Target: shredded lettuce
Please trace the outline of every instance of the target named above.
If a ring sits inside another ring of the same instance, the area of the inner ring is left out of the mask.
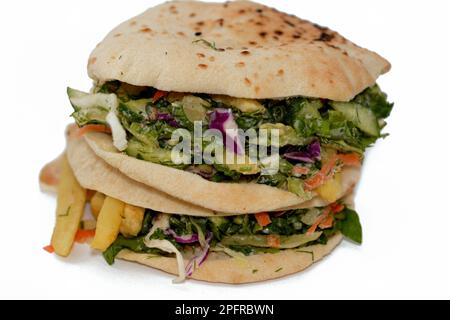
[[[127,147],[128,143],[126,133],[123,127],[120,122],[115,109],[112,109],[108,114],[106,118],[106,122],[108,123],[110,127],[112,132],[113,142],[114,146],[120,151],[124,151]]]
[[[170,228],[170,223],[169,218],[170,220],[170,215],[165,213],[160,213],[153,218],[152,223],[152,227],[149,232],[146,236],[146,240],[149,241],[152,235],[159,229],[163,231],[164,231]]]
[[[192,217],[189,217],[190,220],[192,224],[195,228],[197,232],[199,240],[199,242],[202,248],[206,247],[207,243],[205,237],[205,235],[202,229],[196,222]]]
[[[394,105],[395,104],[387,102],[387,95],[382,91],[378,85],[373,86],[368,88],[365,91],[358,95],[353,99],[353,102],[360,104],[372,110],[378,119],[384,119],[389,117]]]
[[[157,249],[152,249],[147,247],[144,242],[145,238],[144,236],[141,236],[129,239],[120,235],[114,242],[107,250],[103,252],[103,256],[106,262],[110,265],[114,264],[116,256],[124,249],[127,249],[137,253],[143,253],[161,255],[161,252]]]
[[[305,191],[303,187],[303,183],[301,179],[292,177],[287,179],[288,189],[291,192],[297,195],[303,199],[308,200],[312,199],[313,197],[312,193],[310,192]]]
[[[224,237],[221,242],[222,245],[227,246],[250,246],[255,247],[270,248],[289,249],[296,248],[314,241],[318,239],[322,234],[322,232],[315,232],[311,234],[298,234],[290,236],[277,236],[279,244],[275,246],[271,241],[273,236],[259,235],[236,235]]]
[[[366,89],[351,101],[343,103],[328,100],[302,97],[292,97],[284,99],[276,99],[255,100],[203,94],[171,93],[156,101],[152,98],[156,89],[148,87],[138,87],[111,80],[94,89],[91,94],[68,88],[68,95],[74,110],[72,115],[80,127],[90,124],[107,124],[111,127],[114,145],[120,150],[135,158],[185,170],[191,170],[192,166],[180,164],[172,159],[172,151],[178,142],[171,138],[176,129],[185,129],[192,139],[194,132],[194,121],[201,121],[201,130],[218,129],[231,139],[224,145],[228,151],[236,153],[245,159],[250,158],[250,148],[244,145],[236,135],[237,130],[255,129],[256,134],[262,130],[279,129],[279,154],[282,156],[279,173],[270,172],[268,177],[265,169],[264,158],[248,165],[235,165],[211,164],[204,161],[201,165],[208,168],[205,178],[215,182],[256,182],[292,191],[298,194],[302,191],[290,180],[293,176],[303,181],[309,178],[309,174],[301,175],[294,175],[291,170],[283,170],[300,162],[316,162],[310,169],[312,174],[321,168],[320,158],[309,154],[308,146],[313,142],[318,146],[317,150],[334,149],[340,152],[355,152],[361,154],[379,139],[387,136],[382,131],[386,124],[385,119],[391,113],[393,106],[377,85]],[[263,142],[253,139],[248,139],[251,145],[261,147]],[[182,160],[186,163],[194,158],[194,151]],[[203,147],[207,147],[211,142],[203,141]]]
[[[144,241],[145,245],[149,248],[155,248],[159,249],[168,253],[172,253],[176,255],[177,264],[178,268],[178,277],[172,281],[175,283],[179,283],[183,282],[186,278],[186,274],[185,270],[184,259],[181,253],[170,241],[166,240],[149,240],[145,239]]]
[[[326,244],[329,238],[340,231],[346,238],[358,243],[362,243],[362,231],[357,212],[345,206],[344,210],[334,215],[335,222],[332,228],[323,230],[319,227],[316,232],[308,235],[308,230],[325,208],[316,208],[292,210],[271,214],[271,224],[262,228],[257,222],[254,215],[244,215],[225,217],[191,217],[183,215],[171,215],[147,210],[144,219],[141,232],[134,238],[126,238],[120,235],[114,242],[103,254],[108,264],[113,264],[116,256],[122,249],[127,249],[137,253],[144,253],[159,256],[167,256],[176,255],[179,273],[176,282],[184,280],[186,276],[190,274],[205,261],[209,251],[222,252],[241,261],[246,261],[245,257],[252,254],[275,253],[285,249],[294,249],[316,244]],[[206,238],[200,250],[197,243],[178,242],[174,234],[178,236],[188,235],[192,236],[196,232]],[[196,253],[185,267],[183,253]]]
[[[115,96],[114,94],[91,94],[76,90],[71,88],[67,88],[67,92],[71,104],[74,109],[72,116],[80,127],[90,124],[106,124],[106,117],[110,110]]]
[[[220,244],[218,244],[218,245],[211,249],[211,251],[217,252],[221,252],[225,253],[231,257],[236,259],[244,263],[248,262],[246,255],[241,252],[236,251],[224,246]]]
[[[163,251],[169,253],[175,254],[177,262],[179,275],[175,280],[174,278],[174,283],[180,283],[184,281],[186,277],[184,259],[181,253],[174,245],[174,244],[167,240],[155,239],[151,238],[156,234],[158,230],[164,231],[169,229],[170,225],[169,218],[169,214],[161,213],[153,218],[153,225],[149,232],[144,239],[144,243],[147,248],[155,248]]]
[[[363,243],[362,242],[362,229],[359,218],[358,214],[352,209],[346,208],[341,215],[341,219],[338,219],[336,223],[335,228],[341,232],[345,237],[359,244]]]
[[[288,145],[303,145],[306,143],[306,139],[298,135],[293,127],[285,125],[281,123],[275,123],[277,124],[269,123],[265,123],[259,126],[260,131],[261,129],[270,131],[271,130],[279,130],[279,147],[282,147]]]

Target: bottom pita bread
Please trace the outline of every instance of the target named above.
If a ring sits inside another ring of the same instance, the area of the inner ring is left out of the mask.
[[[270,254],[259,254],[246,257],[245,259],[233,258],[223,253],[218,253],[212,252],[204,263],[189,278],[208,282],[232,284],[240,284],[258,282],[278,278],[299,272],[317,262],[327,255],[340,243],[343,238],[341,234],[337,234],[331,237],[326,245],[315,245],[303,248],[284,250],[278,253]],[[146,254],[135,253],[128,250],[122,250],[117,257],[124,260],[135,262],[176,275],[178,274],[177,263],[175,258],[167,257],[157,257]]]

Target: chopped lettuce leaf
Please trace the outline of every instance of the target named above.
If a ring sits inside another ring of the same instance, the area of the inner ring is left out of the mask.
[[[358,214],[353,210],[346,208],[342,213],[344,219],[336,221],[336,228],[347,238],[359,244],[363,243],[362,242],[362,229],[359,218]]]
[[[111,266],[114,262],[116,257],[122,249],[127,249],[137,253],[144,253],[155,254],[159,255],[161,253],[159,250],[147,248],[144,243],[145,237],[142,236],[129,239],[119,235],[117,239],[114,242],[107,250],[103,252],[103,256],[107,263]]]
[[[195,121],[202,121],[201,131],[205,132],[220,110],[227,110],[229,119],[233,119],[233,129],[253,129],[257,132],[263,130],[278,129],[280,146],[279,171],[266,169],[266,160],[275,159],[276,155],[272,150],[264,157],[257,159],[258,163],[234,164],[229,165],[200,163],[209,166],[208,174],[202,177],[215,182],[254,182],[289,190],[297,194],[303,194],[298,179],[302,182],[307,179],[323,165],[318,157],[304,157],[305,146],[314,142],[321,148],[326,147],[334,149],[339,152],[356,152],[361,154],[378,139],[387,136],[380,132],[387,123],[383,120],[391,113],[393,105],[387,101],[387,97],[377,85],[366,89],[349,102],[335,102],[327,100],[302,97],[256,100],[204,94],[180,93],[170,93],[155,101],[152,96],[157,92],[155,88],[134,86],[116,81],[109,81],[93,89],[93,93],[86,93],[68,88],[69,98],[75,110],[72,116],[80,127],[89,124],[110,124],[114,145],[120,150],[124,150],[128,155],[139,159],[190,171],[192,166],[182,164],[178,161],[172,160],[172,151],[179,141],[171,138],[176,129],[186,129],[192,138]],[[233,135],[232,151],[240,154],[244,160],[250,157],[250,147],[245,145]],[[292,171],[294,164],[307,163],[308,174],[299,174]],[[246,139],[252,147],[263,147],[262,141],[252,137]],[[182,159],[184,163],[192,162],[195,152],[191,152]],[[209,142],[203,140],[203,147],[210,146]]]
[[[309,200],[313,198],[313,196],[311,192],[306,192],[303,187],[303,183],[301,179],[292,177],[291,178],[287,178],[288,190],[289,191],[306,200]]]
[[[306,213],[301,216],[301,222],[309,226],[313,225],[322,212],[319,208],[309,208],[311,209],[307,209]]]
[[[202,248],[205,248],[207,244],[205,237],[205,235],[202,229],[196,222],[192,217],[189,217],[191,222],[195,228],[197,232],[199,240],[199,242]]]
[[[139,159],[155,163],[163,164],[169,166],[181,168],[184,166],[182,165],[176,165],[172,162],[171,153],[172,151],[157,147],[152,147],[144,143],[133,137],[128,141],[128,145],[125,151],[128,155]]]
[[[387,95],[383,92],[381,90],[377,84],[373,86],[368,88],[360,94],[356,96],[353,100],[353,102],[360,104],[372,110],[378,119],[383,119],[388,118],[393,108],[394,104],[387,101]]]
[[[266,123],[259,126],[259,129],[264,129],[269,131],[273,129],[275,130],[279,130],[279,147],[282,147],[288,145],[304,145],[306,141],[303,137],[299,136],[293,127],[285,125],[281,123],[271,124],[273,123]]]
[[[152,227],[149,232],[146,236],[146,239],[149,240],[155,232],[159,229],[163,231],[164,231],[170,228],[170,215],[165,213],[160,213],[153,218],[152,223]]]
[[[271,235],[273,236],[259,235],[235,235],[224,237],[220,243],[225,246],[249,246],[258,247],[269,248],[273,247],[283,249],[289,249],[296,248],[316,240],[321,236],[322,232],[315,232],[311,234],[300,234],[289,236],[279,236]],[[278,245],[273,245],[271,237],[278,237]]]
[[[264,113],[266,110],[264,106],[257,100],[251,99],[237,98],[226,96],[213,96],[212,98],[217,102],[233,107],[239,110],[244,113]]]
[[[230,256],[231,257],[236,259],[244,263],[248,262],[247,261],[246,255],[241,252],[236,251],[231,249],[231,248],[226,247],[219,244],[218,245],[212,248],[211,247],[211,251],[216,252],[223,252]]]
[[[106,117],[110,111],[117,102],[117,97],[113,94],[106,94],[102,93],[96,94],[91,94],[70,88],[67,88],[67,93],[71,104],[74,109],[72,116],[80,127],[90,124],[106,124]]]
[[[373,112],[369,108],[365,107],[360,104],[352,102],[333,102],[329,104],[336,110],[342,114],[347,120],[351,122],[357,127],[363,131],[371,136],[378,137],[380,136],[380,128],[378,122],[378,120]]]

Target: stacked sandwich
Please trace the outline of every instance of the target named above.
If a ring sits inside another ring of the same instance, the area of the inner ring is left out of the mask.
[[[343,238],[361,244],[362,234],[358,216],[352,205],[353,191],[359,179],[365,150],[383,135],[381,131],[393,106],[376,84],[376,79],[391,68],[387,61],[375,53],[359,47],[329,29],[249,1],[222,3],[170,2],[150,9],[115,28],[95,49],[89,58],[88,71],[95,84],[89,93],[68,88],[75,124],[69,126],[67,132],[67,149],[61,157],[48,165],[41,172],[41,187],[58,191],[56,223],[51,243],[46,249],[61,256],[69,255],[74,242],[89,242],[91,247],[102,252],[106,261],[112,265],[117,258],[136,262],[177,275],[176,282],[191,278],[213,282],[238,283],[262,281],[301,271],[333,250]],[[259,133],[271,131],[271,139],[253,139],[236,133],[242,131]],[[251,157],[251,150],[262,150],[264,146],[271,150],[263,156]],[[198,156],[209,147],[216,161]],[[206,139],[207,132],[221,133],[221,139]],[[85,203],[89,203],[93,218],[86,218]],[[181,142],[184,153],[177,152]]]

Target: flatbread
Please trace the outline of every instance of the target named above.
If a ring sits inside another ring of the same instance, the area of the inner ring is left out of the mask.
[[[88,65],[89,76],[96,81],[118,80],[135,85],[156,87],[160,90],[217,94],[256,99],[301,96],[324,98],[339,101],[348,101],[366,88],[374,84],[379,76],[390,69],[390,63],[374,52],[361,48],[329,29],[250,1],[236,1],[224,3],[184,2],[168,2],[149,9],[142,14],[123,23],[110,32],[91,54]]]
[[[341,232],[328,239],[327,245],[314,245],[302,248],[283,250],[277,253],[271,254],[258,254],[246,257],[245,260],[237,258],[233,258],[223,253],[211,252],[208,257],[200,267],[195,270],[193,274],[189,278],[203,281],[233,284],[239,284],[257,282],[273,279],[300,272],[317,262],[330,253],[336,248],[343,239]],[[177,276],[178,272],[176,258],[172,257],[160,257],[137,253],[125,249],[118,254],[117,258],[145,265]],[[354,208],[354,193],[350,193],[341,200],[350,208]],[[185,260],[185,264],[189,261]]]
[[[42,192],[51,193],[57,193],[60,174],[61,172],[61,162],[63,158],[63,155],[61,155],[49,163],[44,166],[41,170],[39,176],[39,182],[40,188]]]
[[[128,177],[184,201],[218,212],[222,215],[231,214],[239,214],[275,211],[285,208],[292,208],[303,207],[302,205],[310,206],[307,200],[292,193],[278,188],[252,183],[218,183],[209,181],[195,174],[185,171],[137,159],[119,152],[112,144],[111,136],[100,133],[89,133],[85,135],[85,139],[96,155]],[[343,185],[341,198],[348,193],[359,180],[360,168],[348,168],[343,170]]]
[[[172,197],[167,194],[147,186],[129,178],[122,174],[116,169],[106,164],[103,160],[96,156],[83,139],[68,139],[67,153],[67,157],[77,179],[84,188],[98,191],[106,195],[120,200],[129,204],[162,212],[174,214],[183,214],[195,216],[212,216],[215,214],[210,210],[206,209]]]
[[[198,268],[194,272],[190,278],[202,281],[235,284],[239,284],[257,282],[281,277],[302,271],[313,264],[317,262],[327,255],[340,243],[343,237],[340,233],[330,238],[326,245],[315,245],[303,248],[296,249],[284,250],[274,254],[260,254],[249,256],[244,260],[236,258],[232,258],[225,254],[211,252],[206,261]],[[135,262],[173,274],[177,275],[178,272],[176,259],[171,257],[157,257],[146,254],[141,254],[126,250],[122,250],[117,257],[124,260]]]
[[[359,181],[361,173],[361,169],[354,167],[347,167],[343,169],[341,177],[341,190],[342,190],[340,195],[338,195],[338,199],[345,198],[349,196],[353,196],[353,191],[356,185]],[[330,204],[330,202],[325,200],[318,196],[317,196],[312,199],[306,202],[296,205],[279,209],[278,211],[290,210],[310,208],[318,207],[322,207],[326,206]],[[353,200],[350,202],[353,203]]]
[[[119,199],[131,205],[139,206],[158,211],[175,214],[185,214],[195,216],[227,216],[232,213],[221,213],[193,205],[187,205],[185,202],[128,178],[117,169],[112,168],[101,159],[96,156],[83,139],[70,142],[70,160],[77,179],[84,188],[97,191]],[[62,156],[45,165],[41,171],[39,182],[42,191],[50,193],[57,193],[57,181],[59,181],[60,163]],[[316,196],[312,199],[299,205],[278,210],[279,211],[326,206],[328,202]],[[347,194],[351,193],[354,186],[349,179],[342,181]],[[48,183],[44,178],[46,172],[50,172],[52,176],[52,183]],[[164,200],[164,206],[155,207],[155,203],[160,203],[160,197]],[[106,178],[106,180],[98,181],[97,177]],[[156,196],[159,201],[154,201]]]

